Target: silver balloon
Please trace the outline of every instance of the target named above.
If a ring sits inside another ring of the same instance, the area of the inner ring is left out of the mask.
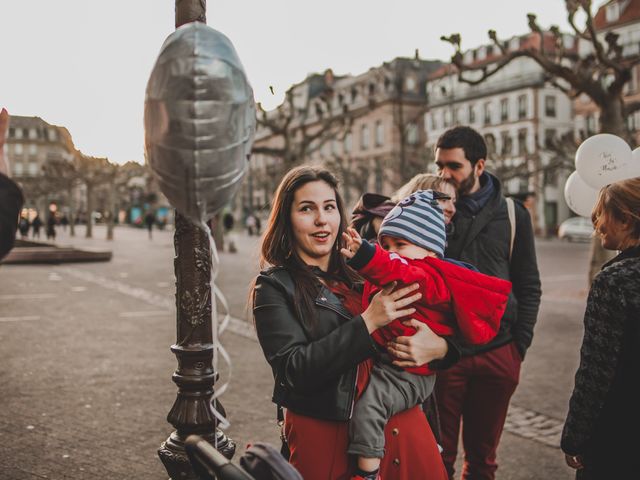
[[[159,183],[160,189],[179,212],[197,224],[202,224],[228,203],[238,188],[246,170],[254,134],[256,118],[253,93],[234,47],[226,36],[202,23],[195,22],[180,27],[165,40],[148,82],[146,93],[144,118],[146,158]]]

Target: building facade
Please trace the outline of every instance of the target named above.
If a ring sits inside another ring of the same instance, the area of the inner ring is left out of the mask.
[[[570,172],[566,166],[572,159],[558,158],[558,153],[554,147],[560,137],[573,133],[573,103],[566,94],[548,82],[544,71],[534,60],[519,56],[485,81],[474,86],[459,80],[457,68],[451,64],[446,65],[431,75],[427,84],[429,108],[424,121],[427,148],[433,149],[438,137],[445,131],[455,125],[469,125],[484,136],[488,149],[487,169],[502,179],[505,194],[521,198],[535,196],[535,207],[530,210],[537,233],[549,233],[570,214],[563,195],[564,183]],[[464,53],[465,65],[475,66],[484,65],[500,60],[501,56],[495,47],[485,45]],[[509,49],[531,48],[540,36],[531,34],[512,38],[508,43]],[[565,37],[566,48],[573,48],[573,37]]]
[[[50,124],[39,117],[32,117],[11,115],[7,141],[5,147],[12,175],[25,191],[26,207],[39,211],[41,215],[45,215],[48,210],[49,203],[60,203],[67,192],[47,191],[47,185],[37,180],[43,176],[42,169],[47,162],[58,161],[72,161],[75,154],[75,149],[70,133],[66,128]]]
[[[426,163],[424,116],[427,107],[426,84],[429,74],[441,66],[442,62],[421,60],[417,58],[397,58],[362,74],[336,77],[330,70],[321,75],[311,75],[301,83],[293,86],[286,102],[260,119],[247,179],[243,185],[240,198],[243,211],[268,209],[276,187],[285,171],[296,164],[306,163],[326,165],[340,177],[346,205],[350,208],[364,191],[372,191],[390,194],[415,173],[424,171]],[[289,121],[286,139],[270,121],[281,125]],[[295,153],[286,160],[291,150]]]

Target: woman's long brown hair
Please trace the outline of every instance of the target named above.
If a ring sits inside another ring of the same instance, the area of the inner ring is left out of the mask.
[[[619,221],[629,225],[628,237],[625,239],[620,247],[623,250],[631,246],[637,245],[640,241],[640,177],[630,179],[613,183],[602,188],[592,212],[592,220],[596,233],[603,225],[606,229],[606,224],[611,217]]]
[[[338,191],[338,181],[332,173],[323,168],[308,166],[299,166],[289,171],[284,177],[277,188],[263,238],[261,250],[260,267],[275,266],[285,267],[291,276],[295,287],[295,308],[301,322],[313,330],[315,323],[314,302],[321,285],[317,275],[300,257],[296,251],[291,219],[291,211],[295,192],[309,182],[322,181],[331,187],[335,193],[337,208],[341,218],[335,244],[331,254],[327,276],[352,286],[359,280],[357,274],[346,265],[346,261],[339,251],[342,241],[342,234],[346,229],[346,219],[343,201]]]

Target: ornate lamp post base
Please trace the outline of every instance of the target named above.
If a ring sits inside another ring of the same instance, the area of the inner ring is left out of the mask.
[[[185,452],[184,439],[179,435],[177,431],[174,431],[167,440],[163,442],[158,452],[160,458],[171,479],[200,480],[193,471]],[[200,435],[206,440],[213,445],[217,445],[217,450],[221,452],[226,458],[231,459],[235,452],[236,447],[235,443],[220,430],[216,429],[215,434],[211,435]]]

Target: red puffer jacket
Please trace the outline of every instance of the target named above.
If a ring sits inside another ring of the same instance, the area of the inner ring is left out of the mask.
[[[456,333],[471,344],[483,344],[493,339],[499,330],[500,320],[504,313],[511,288],[510,282],[474,271],[437,258],[407,259],[396,254],[387,252],[379,246],[364,242],[356,256],[348,263],[367,279],[363,294],[363,308],[367,307],[371,298],[382,286],[394,281],[404,284],[418,283],[422,298],[411,306],[417,309],[411,317],[427,324],[436,334],[445,336]],[[401,323],[403,319],[397,319],[388,325],[374,332],[372,336],[377,343],[383,346],[389,341],[398,336],[411,336],[416,330]],[[409,372],[426,375],[434,373],[425,365],[420,367],[406,368]]]

